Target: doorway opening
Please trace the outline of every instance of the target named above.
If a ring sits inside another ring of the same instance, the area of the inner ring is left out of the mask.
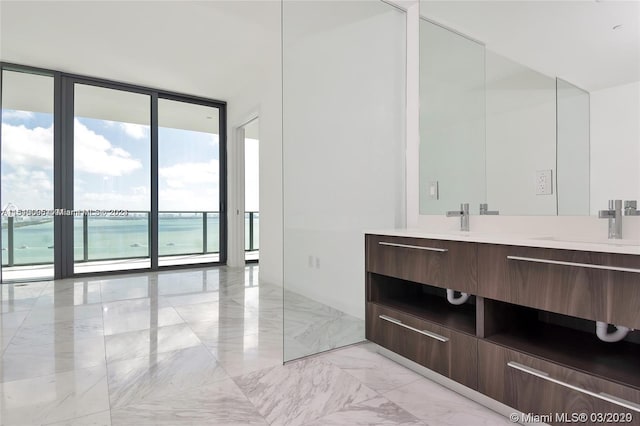
[[[260,223],[259,194],[260,183],[259,176],[259,117],[252,120],[243,126],[244,134],[243,140],[244,156],[244,192],[245,196],[244,205],[245,263],[258,262],[259,258],[259,229]]]

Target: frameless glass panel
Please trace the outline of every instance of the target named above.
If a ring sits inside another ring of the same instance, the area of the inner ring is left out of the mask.
[[[284,358],[289,360],[364,340],[365,297],[364,250],[363,229],[401,227],[404,222],[404,158],[406,47],[406,13],[382,2],[306,2],[283,2],[283,108],[284,320]]]
[[[259,119],[256,119],[244,126],[245,133],[244,143],[245,175],[245,249],[245,260],[258,260],[259,256],[258,248],[259,234],[258,222],[259,210]]]
[[[53,77],[5,70],[2,75],[2,135],[1,169],[2,243],[2,281],[48,278],[53,276],[53,156],[54,149],[53,132]]]
[[[75,269],[76,273],[126,269],[149,268],[150,158],[150,96],[118,90],[76,83],[74,102],[74,215],[74,251]]]
[[[219,261],[220,234],[219,211],[220,200],[219,131],[219,112],[217,108],[159,98],[159,177],[159,266],[211,262]]]
[[[469,203],[471,212],[477,214],[481,203],[486,202],[485,183],[485,93],[484,46],[478,43],[421,18],[420,23],[420,162],[419,197],[421,214],[442,214],[450,210],[457,210],[461,203]]]

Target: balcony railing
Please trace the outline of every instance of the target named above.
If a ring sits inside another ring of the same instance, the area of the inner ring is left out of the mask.
[[[83,215],[74,218],[74,262],[82,262],[147,258],[150,254],[150,211],[129,211],[127,216],[108,217]],[[218,211],[160,211],[158,215],[158,257],[186,255],[202,255],[219,253],[220,220]],[[53,263],[53,217],[44,217],[37,221],[20,221],[11,216],[3,218],[2,229],[2,265],[10,267],[49,264]],[[245,212],[245,252],[258,251],[259,212]]]

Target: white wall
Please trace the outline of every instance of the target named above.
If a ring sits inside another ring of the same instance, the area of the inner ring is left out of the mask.
[[[327,4],[298,2],[285,4],[284,17],[284,222],[284,276],[286,288],[357,317],[364,318],[364,229],[403,226],[404,201],[405,63],[405,14],[381,2],[348,2]]]
[[[592,92],[590,97],[591,103],[591,174],[597,178],[591,180],[591,214],[597,214],[597,210],[606,209],[610,199],[634,200],[640,201],[640,82],[633,83]]]
[[[243,196],[238,196],[240,189],[237,166],[241,161],[236,150],[240,143],[237,139],[236,129],[255,115],[259,115],[260,152],[260,281],[281,285],[283,281],[282,262],[282,104],[280,59],[275,57],[273,62],[264,65],[259,79],[247,85],[245,93],[228,102],[229,144],[228,160],[229,168],[229,226],[230,234],[235,229],[235,235],[230,235],[229,250],[235,252],[231,266],[239,266],[244,264],[244,239],[240,233],[244,228],[244,219],[234,214],[238,210],[243,211]]]

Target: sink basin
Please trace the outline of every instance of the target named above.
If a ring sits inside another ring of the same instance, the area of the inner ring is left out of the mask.
[[[537,237],[533,239],[540,240],[544,240],[562,242],[573,243],[596,244],[624,247],[631,246],[640,246],[640,240],[626,239],[597,239],[577,238],[562,238],[550,236],[546,236],[542,237]]]

